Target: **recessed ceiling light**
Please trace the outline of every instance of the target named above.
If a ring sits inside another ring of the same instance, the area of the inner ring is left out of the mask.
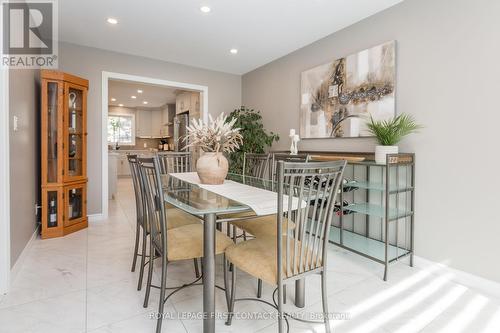
[[[149,103],[147,101],[143,101],[143,105],[144,103],[145,105]]]
[[[137,97],[134,95],[131,96],[132,99],[136,99]]]
[[[119,104],[120,108],[121,107],[125,106],[123,104]]]
[[[111,98],[111,101],[114,102],[116,101],[116,98]]]
[[[107,17],[107,22],[110,24],[114,25],[118,24],[118,20],[115,18],[109,17],[108,19]]]
[[[233,54],[237,54],[238,52],[238,50],[234,48],[232,48],[231,50],[230,48],[230,53]]]
[[[207,6],[202,6],[200,7],[200,11],[202,11],[204,13],[209,13],[211,10],[211,8]]]
[[[137,93],[143,93],[143,90],[139,90],[141,89],[137,90]]]

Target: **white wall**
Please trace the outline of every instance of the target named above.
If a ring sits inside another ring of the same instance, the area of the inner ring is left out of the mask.
[[[500,111],[498,98],[500,90],[500,0],[407,0],[402,3],[244,75],[242,81],[243,105],[262,110],[265,127],[280,134],[282,139],[273,149],[288,149],[287,134],[290,128],[299,128],[300,73],[313,67],[389,40],[397,40],[397,111],[412,114],[425,128],[421,133],[410,137],[402,143],[402,150],[416,152],[416,254],[500,282],[500,268],[498,256],[500,252],[500,219],[497,207],[500,201],[500,177],[498,158]],[[374,151],[375,142],[371,139],[303,140],[298,148],[308,150],[351,151]]]
[[[224,112],[228,113],[241,104],[241,76],[202,69],[140,57],[65,43],[60,43],[59,48],[59,69],[72,74],[83,77],[89,80],[88,108],[88,156],[87,171],[89,180],[88,187],[88,214],[96,214],[101,212],[101,158],[102,154],[101,123],[101,88],[102,71],[121,73],[167,80],[208,86],[208,94],[209,112],[214,115]]]

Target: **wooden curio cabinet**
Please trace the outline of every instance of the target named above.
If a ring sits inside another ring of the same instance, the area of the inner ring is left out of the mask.
[[[87,183],[86,164],[86,149],[87,129],[86,125],[88,80],[83,79],[66,73],[50,70],[41,70],[41,103],[42,107],[41,126],[41,174],[42,196],[42,238],[59,237],[87,227],[88,222],[86,212],[87,199],[86,194]]]

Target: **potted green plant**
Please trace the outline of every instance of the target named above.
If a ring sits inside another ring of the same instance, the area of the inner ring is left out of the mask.
[[[230,172],[235,173],[242,173],[244,153],[264,153],[266,149],[272,145],[274,141],[279,141],[279,136],[272,132],[268,133],[264,128],[260,112],[243,106],[240,107],[229,114],[228,119],[232,121],[235,120],[234,126],[240,129],[240,133],[243,137],[243,144],[231,154],[229,155],[230,167]]]
[[[389,120],[375,121],[371,116],[370,121],[367,125],[368,129],[376,138],[379,144],[376,146],[375,153],[375,161],[382,164],[386,163],[386,154],[397,154],[399,150],[397,145],[402,139],[404,137],[419,130],[423,126],[421,126],[415,122],[412,116],[403,113]]]

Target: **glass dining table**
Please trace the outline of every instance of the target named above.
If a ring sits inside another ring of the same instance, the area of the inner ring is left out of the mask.
[[[166,174],[163,180],[164,188],[164,197],[166,202],[188,213],[202,218],[204,222],[204,240],[203,244],[204,248],[203,267],[203,316],[204,320],[203,327],[203,333],[215,333],[215,292],[216,288],[215,281],[215,233],[217,226],[224,222],[224,215],[243,212],[250,212],[253,210],[248,206],[215,193],[191,183],[184,181]],[[264,179],[229,173],[226,179],[247,185],[271,191],[275,191],[276,187],[276,182]],[[296,280],[295,291],[295,305],[298,307],[305,307],[305,287],[304,280]]]

